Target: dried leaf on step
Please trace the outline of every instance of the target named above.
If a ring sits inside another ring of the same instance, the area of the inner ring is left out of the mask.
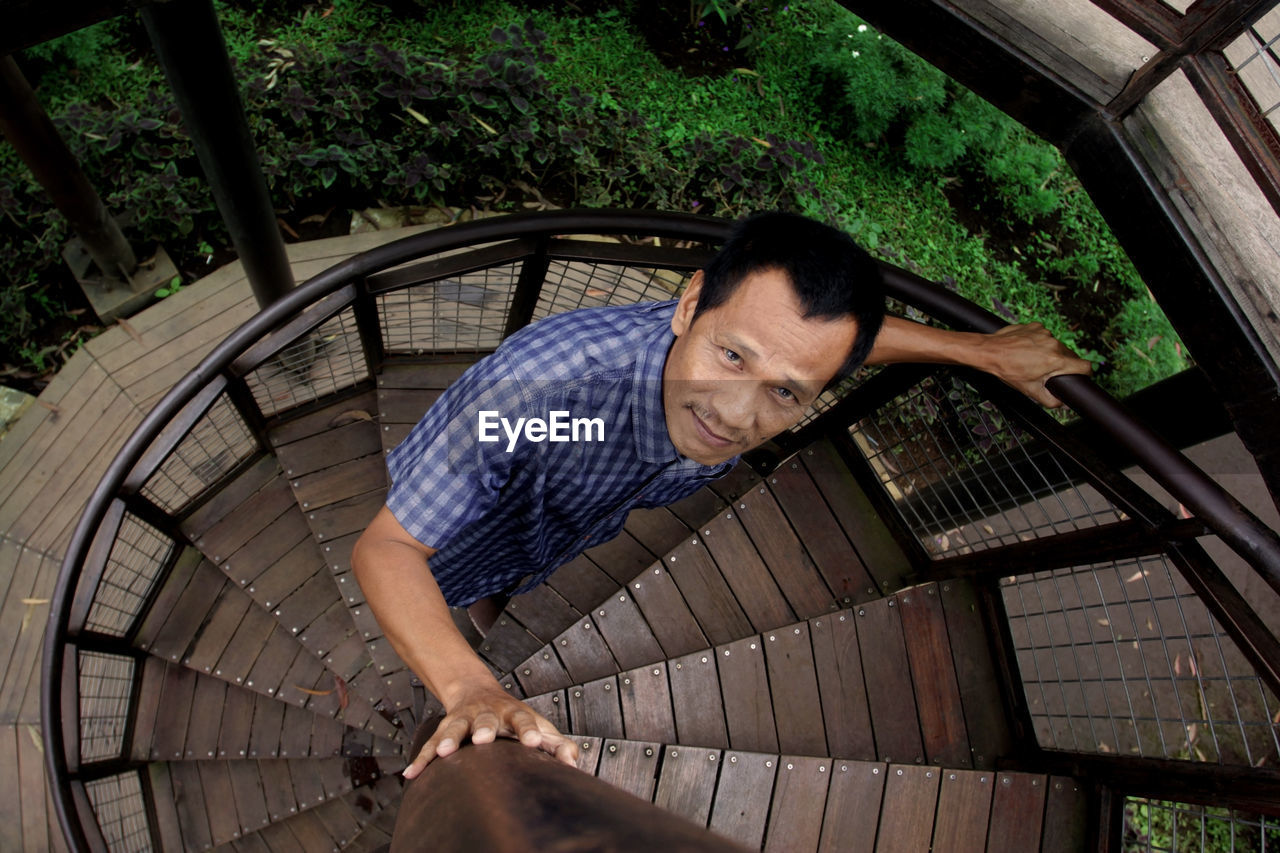
[[[329,425],[331,428],[359,421],[373,422],[374,418],[370,413],[364,410],[353,409],[342,412],[336,415],[331,421]]]

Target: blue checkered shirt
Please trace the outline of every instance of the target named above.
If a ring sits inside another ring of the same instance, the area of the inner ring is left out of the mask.
[[[520,585],[516,593],[530,589],[583,550],[617,536],[631,508],[668,505],[729,471],[734,460],[709,468],[679,455],[667,436],[662,399],[662,369],[674,336],[670,328],[675,301],[618,307],[584,309],[548,317],[509,337],[494,353],[474,365],[439,398],[407,438],[387,458],[392,484],[386,504],[411,536],[439,552],[430,559],[432,572],[449,604],[459,606]],[[513,444],[501,425],[489,431],[498,441],[480,441],[480,415],[486,410],[514,425],[518,417],[548,419],[553,411],[567,412],[569,418],[600,418],[603,422],[603,441],[530,441],[522,434]]]

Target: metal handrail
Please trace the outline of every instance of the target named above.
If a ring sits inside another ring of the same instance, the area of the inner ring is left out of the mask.
[[[86,837],[76,817],[60,713],[64,657],[72,601],[89,548],[107,511],[127,481],[138,482],[136,467],[168,424],[211,383],[236,375],[232,365],[250,348],[312,306],[371,275],[424,256],[515,238],[542,238],[575,233],[640,234],[718,244],[727,236],[731,222],[686,214],[596,210],[567,210],[496,217],[413,235],[357,255],[322,272],[248,320],[217,346],[156,405],[122,447],[93,493],[71,539],[51,601],[50,618],[44,635],[41,707],[46,743],[45,755],[58,821],[74,849],[87,849]],[[1050,380],[1049,389],[1083,416],[1097,421],[1113,439],[1127,446],[1147,472],[1195,512],[1275,588],[1280,591],[1280,538],[1204,474],[1150,431],[1133,420],[1119,404],[1085,377],[1065,376]],[[888,294],[958,328],[992,332],[1005,323],[953,293],[903,270],[883,264]]]

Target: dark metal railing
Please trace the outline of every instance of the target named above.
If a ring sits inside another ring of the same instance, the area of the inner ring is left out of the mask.
[[[978,377],[906,366],[883,370],[788,440],[829,434],[911,559],[919,580],[969,576],[979,580],[1009,709],[1021,732],[1019,760],[1042,767],[1072,765],[1109,790],[1167,796],[1195,791],[1196,756],[1146,746],[1152,727],[1220,725],[1215,715],[1136,709],[1135,693],[1180,688],[1187,662],[1137,677],[1109,672],[1108,654],[1128,666],[1115,630],[1082,639],[1060,631],[1100,612],[1137,623],[1148,608],[1160,630],[1140,635],[1142,642],[1183,643],[1193,657],[1210,644],[1234,667],[1238,652],[1249,670],[1223,674],[1224,686],[1197,671],[1193,687],[1204,697],[1221,687],[1236,705],[1239,689],[1258,690],[1262,708],[1280,688],[1280,647],[1271,631],[1195,541],[1210,531],[1229,544],[1270,587],[1280,591],[1280,539],[1223,490],[1083,377],[1057,377],[1049,388],[1131,454],[1196,517],[1180,520],[1032,405]],[[699,268],[730,225],[707,217],[615,211],[561,211],[482,220],[409,237],[343,261],[301,286],[239,327],[166,395],[124,446],[93,493],[68,549],[54,596],[44,646],[42,708],[48,765],[59,822],[75,849],[108,849],[94,806],[108,791],[147,795],[127,745],[132,696],[116,682],[140,670],[131,640],[167,572],[182,556],[181,520],[266,450],[265,425],[369,385],[386,361],[437,352],[482,352],[530,321],[571,307],[673,296],[684,272]],[[956,328],[991,332],[1003,322],[945,290],[897,268],[885,266],[890,295]],[[1242,802],[1276,789],[1276,773],[1216,755],[1211,773],[1234,774]],[[1142,594],[1110,588],[1107,578],[1148,557],[1168,589],[1144,579]],[[1093,656],[1099,671],[1072,676],[1040,672],[1037,655]],[[1134,756],[1101,756],[1103,720],[1144,749]],[[583,233],[659,237],[661,246],[576,241],[559,235]],[[946,517],[925,518],[930,489],[946,490]],[[1085,580],[1099,591],[1049,600],[1047,589],[1082,589]],[[909,435],[897,449],[871,448],[871,438]],[[911,477],[889,470],[912,454],[920,462]],[[1251,716],[1236,713],[1240,738],[1256,737]],[[1181,619],[1166,633],[1161,608],[1175,608]],[[1108,691],[1123,689],[1128,710],[1118,711]],[[1034,607],[1011,607],[1032,593],[1042,597]],[[948,412],[933,406],[943,382]],[[1054,706],[1070,689],[1080,701]],[[676,271],[668,281],[653,270]],[[1138,792],[1134,779],[1152,783]]]

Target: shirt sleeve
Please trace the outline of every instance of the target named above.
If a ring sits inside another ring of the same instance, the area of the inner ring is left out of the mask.
[[[500,351],[476,363],[438,398],[406,439],[388,456],[388,468],[392,483],[386,505],[409,534],[424,545],[438,550],[469,525],[484,516],[497,502],[516,465],[526,464],[528,442],[518,441],[513,452],[508,452],[509,441],[497,419],[504,417],[513,422],[526,413],[527,405],[522,387]],[[480,414],[493,413],[486,418],[494,425],[485,432],[497,440],[481,441]]]

